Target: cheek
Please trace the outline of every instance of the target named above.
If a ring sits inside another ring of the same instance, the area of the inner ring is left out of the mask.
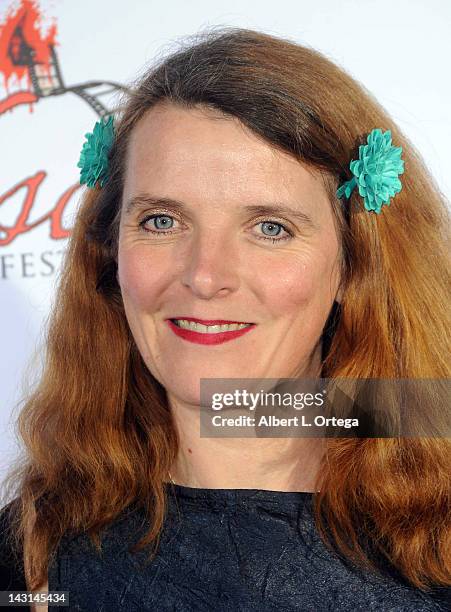
[[[311,262],[297,258],[288,257],[277,262],[273,260],[266,265],[256,268],[260,272],[254,278],[259,287],[260,294],[264,302],[275,316],[280,316],[281,313],[290,311],[310,302],[315,291],[315,272]]]
[[[159,261],[154,257],[150,258],[148,253],[136,248],[126,251],[120,251],[118,261],[118,278],[123,297],[129,301],[133,302],[136,306],[145,308],[154,303],[158,300],[169,278],[169,267],[165,261]]]
[[[311,262],[305,261],[301,262],[293,263],[285,268],[285,276],[282,288],[285,294],[285,301],[288,306],[302,304],[310,301],[315,291],[315,280],[314,267]]]
[[[309,309],[309,316],[322,316],[323,312],[327,313],[334,298],[334,293],[337,289],[338,278],[332,262],[337,253],[318,249],[309,249],[305,248],[302,253],[284,253],[280,259],[268,260],[265,265],[256,266],[254,269],[259,271],[254,280],[259,288],[261,298],[270,309],[272,314],[277,318],[282,314],[295,314],[300,310],[305,312]]]

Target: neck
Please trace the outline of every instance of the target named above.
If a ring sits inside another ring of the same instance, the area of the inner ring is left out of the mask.
[[[168,398],[180,442],[178,455],[170,470],[171,475],[175,483],[185,486],[199,488],[225,489],[242,488],[281,491],[302,491],[313,492],[317,490],[315,483],[324,449],[324,439],[318,438],[201,438],[199,434],[199,407],[184,403],[168,394]]]
[[[177,458],[170,470],[173,481],[177,484],[195,488],[228,489],[239,488],[294,492],[317,492],[316,481],[325,449],[325,438],[304,438],[230,438],[224,437],[214,438],[200,437],[200,407],[184,402],[167,392],[167,397],[180,442]],[[287,378],[316,378],[321,376],[321,343],[319,340],[307,363],[302,363],[296,371],[287,374]]]

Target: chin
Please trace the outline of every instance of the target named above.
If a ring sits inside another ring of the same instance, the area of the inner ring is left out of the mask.
[[[195,371],[194,369],[187,370],[183,370],[183,376],[178,376],[174,381],[174,373],[168,378],[164,377],[162,383],[168,394],[174,396],[184,403],[191,404],[196,406],[200,406],[200,391],[201,379],[235,379],[243,376],[243,371],[238,368],[224,368],[222,369],[215,368],[214,371],[207,368]],[[214,388],[208,387],[209,391],[215,392]],[[176,372],[181,370],[175,369]]]
[[[199,381],[191,380],[189,384],[183,385],[183,381],[179,381],[175,385],[172,381],[172,384],[164,385],[168,396],[173,398],[177,401],[182,403],[185,405],[189,405],[198,408],[200,405],[200,396]]]

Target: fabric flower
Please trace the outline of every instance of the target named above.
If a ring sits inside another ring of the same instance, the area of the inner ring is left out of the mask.
[[[351,180],[340,186],[336,193],[338,198],[345,196],[349,198],[355,186],[358,185],[359,193],[364,199],[364,206],[367,211],[373,211],[379,214],[383,204],[389,205],[392,197],[402,190],[402,184],[397,175],[404,173],[404,160],[401,159],[402,147],[393,147],[390,129],[383,133],[381,129],[377,128],[371,131],[367,138],[367,145],[359,146],[359,159],[350,162],[350,169],[354,176]]]
[[[96,123],[92,133],[85,134],[86,140],[83,144],[82,149],[77,167],[81,168],[80,177],[80,184],[86,183],[88,187],[93,188],[99,180],[101,188],[108,177],[109,164],[108,155],[114,140],[114,133],[113,116],[110,116],[106,122],[102,119]]]

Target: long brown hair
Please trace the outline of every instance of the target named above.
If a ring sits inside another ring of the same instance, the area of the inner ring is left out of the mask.
[[[377,101],[345,71],[317,51],[291,41],[246,29],[223,28],[202,33],[150,68],[134,85],[118,114],[115,143],[111,153],[110,178],[103,188],[86,189],[69,242],[45,336],[45,363],[37,385],[26,397],[17,422],[26,453],[5,482],[16,493],[15,533],[19,547],[25,534],[29,545],[26,569],[31,590],[43,583],[50,558],[65,531],[87,532],[98,547],[100,530],[112,522],[127,506],[138,501],[148,513],[151,528],[140,544],[157,543],[166,511],[164,480],[177,454],[179,442],[163,389],[147,369],[130,333],[116,277],[119,221],[127,143],[137,121],[160,101],[191,107],[198,105],[236,117],[269,143],[319,172],[329,193],[343,251],[344,299],[339,307],[335,304],[327,323],[327,349],[323,353],[323,376],[333,378],[449,378],[450,316],[449,214],[446,201],[417,151]],[[324,541],[355,561],[376,570],[362,543],[362,533],[410,583],[420,588],[450,584],[450,446],[445,438],[329,439],[314,498],[315,520]],[[350,178],[349,163],[374,127],[391,130],[394,145],[403,147],[405,166],[400,194],[378,215],[365,212],[357,188],[345,204],[334,195],[339,184]]]

